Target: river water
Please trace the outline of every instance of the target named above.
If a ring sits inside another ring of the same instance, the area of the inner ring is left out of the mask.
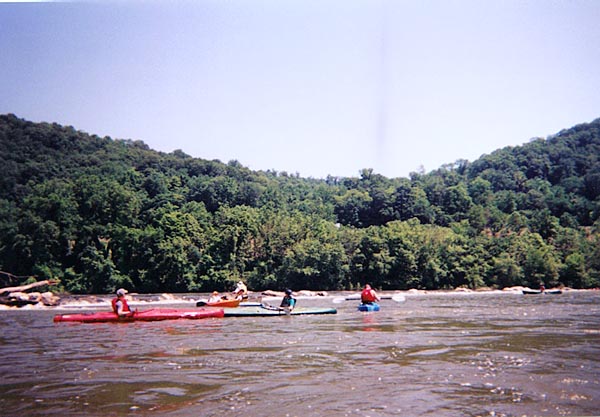
[[[53,315],[66,312],[56,309],[0,310],[0,414],[6,416],[366,416],[527,416],[600,415],[600,292],[571,291],[560,295],[523,295],[515,293],[427,294],[407,295],[405,303],[383,300],[381,312],[359,313],[354,300],[333,305],[331,297],[301,298],[298,305],[338,307],[337,315],[277,317],[251,317],[110,324],[52,323]],[[190,302],[168,307],[191,307]]]

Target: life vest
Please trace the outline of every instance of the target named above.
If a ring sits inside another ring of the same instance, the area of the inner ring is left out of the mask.
[[[129,312],[131,311],[125,298],[124,297],[120,299],[123,305],[123,312]],[[119,301],[119,297],[118,297],[116,298],[115,298],[111,301],[112,305],[113,311],[115,314],[118,314],[117,303],[117,301]]]
[[[370,288],[365,288],[361,293],[361,302],[364,303],[372,303],[376,301],[376,297],[375,296]]]
[[[294,307],[296,302],[296,299],[290,296],[286,295],[282,300],[280,307]]]

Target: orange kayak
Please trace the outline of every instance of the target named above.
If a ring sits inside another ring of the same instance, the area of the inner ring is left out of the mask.
[[[197,307],[207,306],[208,307],[226,307],[230,308],[234,307],[238,307],[240,303],[240,299],[229,299],[225,300],[221,300],[216,302],[198,301],[196,304]]]

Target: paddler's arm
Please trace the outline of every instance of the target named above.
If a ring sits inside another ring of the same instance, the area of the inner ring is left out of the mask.
[[[264,302],[261,303],[263,309],[278,311],[283,311],[283,308],[275,306],[273,306]]]

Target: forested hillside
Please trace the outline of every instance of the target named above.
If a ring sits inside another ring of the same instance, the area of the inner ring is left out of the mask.
[[[60,279],[64,290],[75,293],[108,293],[121,286],[137,292],[178,292],[224,290],[241,278],[254,290],[283,288],[323,290],[354,289],[365,283],[384,289],[529,286],[536,287],[543,281],[547,286],[562,285],[578,288],[597,287],[600,282],[600,119],[568,129],[550,138],[534,140],[522,146],[502,148],[473,162],[459,161],[429,173],[414,173],[408,178],[387,178],[365,168],[356,178],[330,177],[320,180],[269,171],[251,171],[235,160],[227,164],[190,157],[180,150],[169,154],[153,151],[141,141],[105,139],[55,124],[29,122],[12,115],[1,115],[0,120],[0,270],[17,275]]]

